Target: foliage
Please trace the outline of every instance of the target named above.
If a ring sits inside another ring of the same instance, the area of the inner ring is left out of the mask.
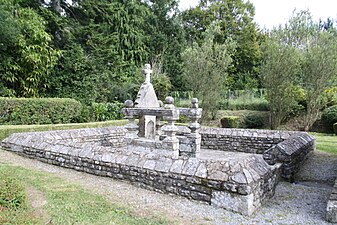
[[[265,89],[251,89],[249,90],[229,90],[224,93],[219,103],[219,108],[223,110],[249,110],[268,111],[269,109],[269,104],[267,100],[265,98]]]
[[[337,135],[337,121],[333,126],[334,133]]]
[[[314,23],[309,12],[307,11],[301,11],[293,16],[286,25],[287,33],[283,38],[287,38],[287,44],[295,46],[300,50],[302,56],[301,71],[299,78],[299,82],[306,93],[306,114],[304,122],[304,128],[307,132],[318,118],[320,110],[327,104],[327,97],[325,94],[325,90],[331,86],[336,79],[337,67],[337,58],[336,54],[337,48],[337,36],[325,29],[320,29],[320,25]]]
[[[154,59],[151,64],[152,64],[152,67],[153,73],[151,77],[153,86],[157,96],[159,100],[165,101],[163,100],[168,96],[169,96],[170,89],[172,88],[172,85],[170,80],[166,73],[164,72],[163,67],[163,59],[159,58],[160,59]]]
[[[228,38],[234,39],[237,43],[232,59],[233,59],[232,66],[229,71],[229,76],[232,80],[231,85],[231,89],[243,89],[257,87],[258,83],[258,68],[261,56],[261,51],[259,45],[259,34],[256,25],[253,20],[255,13],[254,5],[248,1],[238,0],[202,0],[197,7],[188,10],[182,13],[183,23],[186,33],[186,39],[191,43],[196,42],[200,44],[204,41],[201,33],[206,30],[214,21],[218,21],[221,31],[214,41],[219,44],[224,44]]]
[[[122,119],[123,117],[122,112],[121,112],[124,105],[123,103],[115,102],[113,103],[93,103],[92,106],[92,111],[94,115],[94,121],[98,121],[115,120]]]
[[[0,11],[1,17],[7,17],[1,23],[0,29],[5,29],[0,31],[3,35],[6,42],[2,42],[2,53],[0,57],[0,80],[12,94],[18,97],[35,97],[39,95],[39,89],[46,88],[47,82],[48,74],[55,64],[60,53],[60,52],[51,47],[51,37],[45,30],[44,23],[41,17],[30,8],[23,8],[15,4],[15,1],[9,0],[2,0],[0,3]],[[12,28],[7,28],[9,26]]]
[[[285,105],[283,116],[289,111],[287,106],[297,105],[291,102],[297,101],[301,103],[306,110],[306,114],[304,118],[304,130],[308,131],[317,119],[319,118],[320,112],[326,105],[328,100],[325,90],[332,86],[336,80],[337,66],[337,57],[335,53],[337,50],[337,37],[334,32],[325,29],[321,29],[319,24],[314,23],[308,11],[301,11],[294,14],[285,25],[273,30],[270,38],[266,39],[265,49],[265,62],[262,68],[262,73],[267,79],[265,84],[271,94],[273,89],[275,94],[275,89],[287,90],[286,88],[292,87],[296,88],[288,92],[287,99],[284,94],[282,99],[289,103]],[[292,49],[287,58],[283,61],[283,57],[278,58],[277,53],[272,57],[271,51],[280,51],[283,49]],[[296,99],[296,89],[297,85],[305,94],[305,99]],[[272,118],[278,105],[284,106],[283,102],[281,103],[274,98],[275,105],[271,107]],[[286,74],[291,65],[297,65],[293,72]],[[277,76],[285,80],[282,87],[277,81]],[[280,66],[274,65],[274,69],[269,66],[274,63]],[[286,73],[282,72],[282,67],[286,69]],[[268,85],[268,75],[271,79]],[[273,39],[274,41],[274,46],[271,45]],[[273,77],[271,70],[275,74]],[[277,123],[282,123],[282,119]],[[269,101],[271,105],[273,101]]]
[[[300,59],[301,59],[299,50],[293,46],[285,44],[280,38],[284,34],[282,29],[280,28],[273,32],[271,37],[266,40],[263,46],[263,64],[261,68],[261,73],[265,87],[267,90],[267,98],[270,108],[270,121],[271,129],[275,129],[285,120],[292,109],[297,103],[295,99],[296,91],[295,80],[300,70]]]
[[[240,121],[240,117],[238,116],[227,116],[225,117],[224,117],[220,120],[222,128],[238,128],[239,126]]]
[[[192,47],[186,49],[183,54],[184,64],[184,72],[186,81],[188,86],[199,100],[203,109],[203,115],[202,120],[206,118],[214,118],[218,108],[218,103],[220,98],[220,94],[224,87],[227,75],[227,71],[229,66],[232,61],[231,54],[235,45],[229,38],[225,44],[218,44],[214,41],[216,36],[220,31],[220,27],[216,24],[212,24],[207,31],[206,29],[204,42],[200,45],[195,42]]]
[[[182,74],[183,70],[181,54],[186,46],[185,42],[184,31],[179,18],[178,3],[180,1],[174,0],[145,0],[151,12],[146,20],[147,27],[146,31],[148,35],[148,41],[147,46],[149,50],[149,58],[151,62],[156,61],[157,58],[160,58],[161,68],[161,74],[165,74],[169,79],[161,75],[160,75],[161,79],[169,80],[175,90],[181,90],[185,88],[184,82],[182,82]],[[164,81],[167,85],[168,81]]]
[[[262,128],[264,125],[264,116],[260,114],[251,114],[253,113],[249,114],[244,118],[244,124],[246,128]]]
[[[332,86],[334,87],[331,87],[325,90],[325,92],[327,99],[327,106],[329,107],[335,105],[337,105],[337,86]]]
[[[79,116],[82,108],[81,104],[75,100],[71,99],[67,99],[27,98],[0,98],[0,124],[42,124],[55,123],[53,124],[62,123],[70,123]]]
[[[325,109],[322,114],[322,120],[323,124],[328,132],[333,132],[333,126],[337,121],[337,105],[336,105]]]

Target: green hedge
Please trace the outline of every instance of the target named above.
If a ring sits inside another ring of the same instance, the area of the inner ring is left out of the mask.
[[[6,98],[0,97],[0,124],[10,124],[14,125],[31,124],[50,124],[69,123],[74,121],[78,118],[81,113],[82,106],[81,103],[75,100],[66,98],[62,99],[54,98]]]
[[[337,105],[335,105],[325,109],[322,114],[322,122],[324,126],[327,131],[328,132],[332,133],[333,131],[333,127],[334,123],[337,123]]]
[[[224,117],[220,120],[222,128],[238,128],[239,126],[240,121],[240,117],[238,116],[226,116]]]
[[[265,126],[265,116],[262,114],[256,114],[250,113],[244,118],[244,122],[245,128],[261,128]]]

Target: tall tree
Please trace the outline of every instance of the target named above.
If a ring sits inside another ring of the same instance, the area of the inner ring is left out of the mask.
[[[56,50],[52,48],[51,43],[52,38],[45,30],[43,19],[35,12],[29,8],[24,8],[15,4],[15,1],[9,0],[0,0],[0,13],[1,17],[7,16],[5,20],[1,22],[2,24],[0,33],[7,35],[12,32],[11,36],[2,44],[2,48],[0,68],[0,79],[7,89],[11,90],[12,94],[18,97],[34,97],[39,96],[40,90],[46,88],[47,82],[48,74],[54,66],[60,53]],[[8,30],[7,26],[11,26],[13,30]]]
[[[163,72],[167,74],[176,90],[184,89],[184,85],[182,81],[182,63],[181,54],[185,46],[185,41],[184,32],[180,21],[178,7],[178,0],[146,0],[151,12],[147,19],[148,26],[147,29],[148,41],[147,45],[149,50],[149,57],[152,61],[160,58],[161,60]]]
[[[267,97],[270,108],[270,123],[271,129],[277,129],[287,117],[296,103],[295,91],[296,79],[300,71],[300,54],[297,48],[290,45],[287,45],[280,40],[276,29],[274,35],[273,35],[265,41],[262,47],[263,51],[263,64],[261,68],[261,73],[264,85],[267,91]]]
[[[303,129],[308,131],[316,120],[319,118],[319,112],[326,105],[325,90],[333,85],[333,82],[337,80],[337,58],[336,54],[337,50],[337,35],[331,28],[326,29],[319,24],[313,22],[310,12],[306,11],[294,12],[294,14],[284,26],[272,31],[271,36],[267,43],[273,41],[279,44],[271,48],[265,48],[265,55],[271,55],[270,52],[279,51],[283,49],[292,49],[293,53],[287,55],[287,59],[283,59],[282,54],[274,54],[273,57],[266,58],[262,70],[262,74],[265,75],[265,80],[271,83],[265,82],[266,87],[271,94],[276,89],[286,90],[287,87],[292,87],[292,85],[299,85],[305,90],[306,96],[306,113],[304,119]],[[272,97],[269,101],[271,105],[271,110],[273,113],[273,107],[277,109],[278,105],[282,105],[284,113],[286,112],[284,104],[280,104],[281,100]],[[292,96],[289,90],[288,97],[288,102],[295,100],[295,96]],[[279,77],[283,77],[282,86],[277,82]],[[292,65],[296,65],[293,70],[289,70]],[[280,69],[277,74],[278,67]]]
[[[220,21],[221,33],[216,39],[216,43],[224,43],[226,39],[231,38],[237,42],[236,52],[233,56],[233,66],[229,75],[233,78],[232,88],[239,89],[243,89],[248,87],[257,86],[258,74],[258,68],[261,57],[261,52],[259,47],[258,36],[259,36],[256,25],[253,21],[255,11],[253,6],[250,2],[246,2],[242,0],[201,0],[198,6],[183,12],[183,22],[187,38],[191,42],[196,41],[200,43],[202,39],[201,33],[214,21]]]
[[[220,28],[216,23],[212,23],[210,28],[205,31],[204,36],[205,34],[204,40],[201,45],[194,41],[193,46],[186,49],[183,54],[185,78],[188,84],[188,87],[192,90],[194,95],[199,98],[203,111],[203,115],[202,120],[215,117],[217,112],[220,95],[225,85],[228,69],[232,61],[231,54],[236,44],[228,38],[225,43],[221,44],[215,42],[216,35],[220,33]]]

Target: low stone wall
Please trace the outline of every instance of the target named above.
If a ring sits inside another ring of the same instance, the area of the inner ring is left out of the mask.
[[[333,223],[337,223],[337,178],[331,194],[327,204],[326,215],[326,220],[329,222]]]
[[[273,146],[287,139],[291,136],[297,132],[287,131],[267,130],[245,129],[240,129],[218,128],[200,128],[201,140],[201,148],[206,149],[218,150],[223,151],[241,152],[257,154],[263,154],[267,150]],[[188,128],[180,126],[178,134],[182,135],[188,133]]]
[[[16,152],[21,155],[37,159],[41,161],[98,175],[127,180],[138,185],[149,189],[167,193],[173,193],[189,198],[205,202],[246,215],[250,215],[265,201],[273,195],[279,172],[285,178],[290,179],[310,151],[314,150],[314,139],[305,133],[261,130],[226,129],[207,128],[201,129],[200,133],[202,137],[202,150],[196,154],[196,157],[178,156],[166,154],[155,147],[140,146],[136,147],[128,147],[124,138],[126,134],[124,127],[110,127],[104,128],[24,133],[13,134],[2,142],[2,147],[7,150]],[[188,128],[180,126],[178,135],[188,132]]]
[[[205,151],[194,158],[180,157],[174,158],[154,153],[150,149],[143,151],[130,151],[123,147],[112,147],[108,143],[123,143],[122,139],[118,139],[123,132],[123,128],[100,128],[98,129],[87,129],[68,131],[57,131],[13,134],[2,143],[2,147],[7,150],[12,151],[24,156],[37,159],[47,163],[74,169],[97,175],[126,180],[149,189],[167,193],[172,193],[211,204],[246,215],[250,215],[265,201],[273,195],[278,173],[278,166],[271,166],[266,163],[261,155],[212,151]],[[119,135],[106,136],[110,132],[115,132]]]
[[[298,133],[281,142],[265,151],[263,155],[264,158],[268,164],[273,165],[276,163],[281,163],[282,165],[280,169],[281,176],[285,179],[291,181],[295,173],[299,171],[301,163],[305,160],[309,153],[313,151],[315,147],[315,139],[311,136],[306,133]]]

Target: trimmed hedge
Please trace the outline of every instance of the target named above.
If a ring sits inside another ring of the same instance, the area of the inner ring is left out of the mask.
[[[264,119],[264,115],[260,114],[256,114],[250,113],[244,118],[244,122],[245,128],[260,128],[264,127],[265,124]]]
[[[337,122],[337,105],[335,105],[325,109],[322,114],[322,122],[324,126],[327,131],[328,132],[332,133],[334,129],[333,127],[335,122],[336,124]]]
[[[220,120],[222,128],[238,128],[239,126],[240,121],[240,117],[236,116],[226,116],[224,117]]]
[[[66,98],[61,99],[59,98],[6,98],[0,97],[0,124],[22,125],[25,124],[50,124],[69,123],[74,121],[78,118],[81,113],[82,107],[81,103],[75,100]]]

